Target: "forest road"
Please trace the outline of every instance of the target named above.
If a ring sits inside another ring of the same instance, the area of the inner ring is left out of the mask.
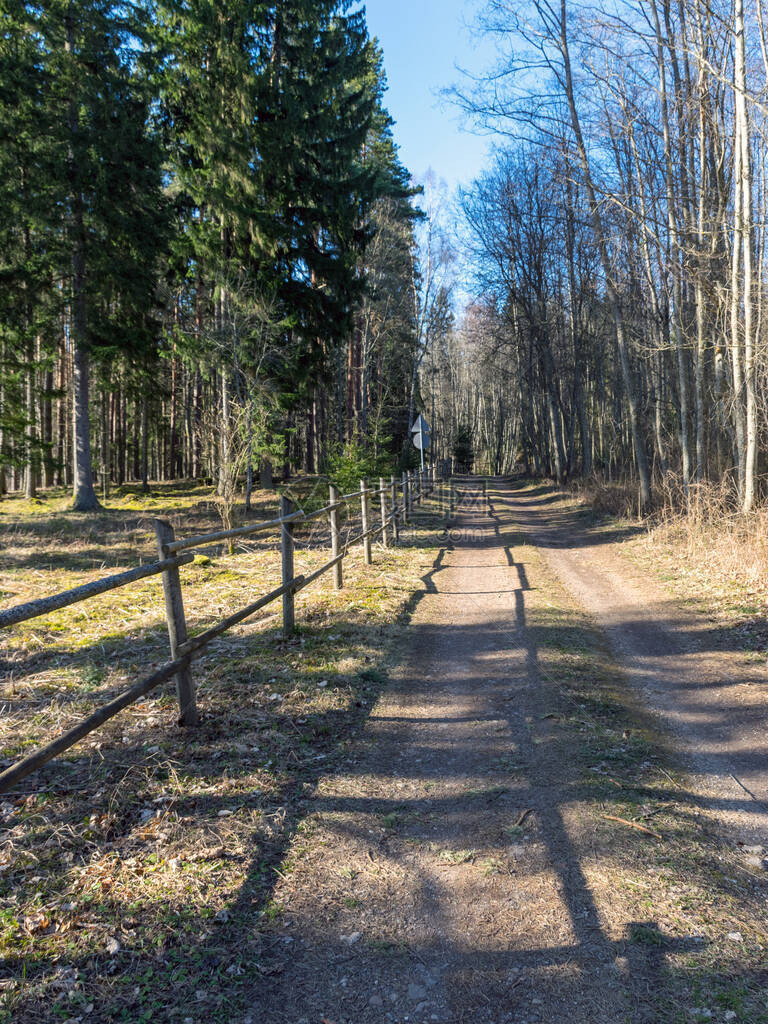
[[[559,568],[553,536],[567,540],[566,527],[553,521],[543,496],[499,486],[492,489],[492,509],[460,509],[417,598],[389,684],[345,761],[316,785],[274,888],[273,905],[280,908],[271,936],[272,960],[254,1001],[253,1024],[611,1024],[661,1021],[654,1004],[662,985],[664,955],[655,942],[643,945],[630,940],[643,909],[617,893],[616,882],[629,870],[640,875],[655,841],[603,821],[601,805],[584,793],[585,739],[579,727],[565,724],[574,713],[573,677],[559,680],[551,657],[564,637],[559,622],[580,622],[564,589],[519,529],[523,522]],[[633,843],[639,865],[628,869],[623,843]],[[693,948],[698,940],[685,938],[681,949]],[[643,925],[645,936],[659,925]],[[729,789],[728,801],[742,800]]]
[[[763,658],[741,649],[738,636],[727,639],[703,616],[677,603],[648,572],[620,554],[621,532],[611,534],[592,525],[588,514],[547,487],[514,487],[500,495],[499,508],[518,523],[574,597],[608,637],[612,650],[630,685],[674,737],[674,746],[687,773],[686,786],[721,824],[749,845],[768,843],[768,672]]]

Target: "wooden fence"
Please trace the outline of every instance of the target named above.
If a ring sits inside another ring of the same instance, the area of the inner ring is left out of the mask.
[[[281,597],[283,632],[289,636],[295,629],[295,595],[329,570],[333,570],[336,590],[343,588],[343,561],[352,545],[362,544],[366,564],[372,564],[372,539],[380,534],[383,544],[398,543],[401,526],[410,520],[415,506],[436,487],[434,467],[403,474],[400,481],[393,476],[388,483],[381,477],[375,490],[360,480],[360,490],[341,496],[332,484],[329,489],[329,503],[311,514],[295,508],[290,498],[282,496],[279,518],[177,540],[171,523],[155,518],[158,560],[51,596],[0,611],[0,628],[5,628],[68,606],[153,575],[162,574],[171,660],[82,720],[77,725],[0,773],[0,795],[164,682],[175,676],[181,725],[196,726],[198,718],[191,665],[213,639]],[[187,630],[179,569],[195,559],[190,550],[272,529],[280,529],[282,584],[205,631],[190,637]],[[331,558],[308,575],[294,575],[294,532],[297,525],[326,515],[330,520]],[[359,499],[362,531],[351,538],[342,539],[341,508]],[[379,516],[375,516],[371,501],[377,498]],[[379,518],[379,525],[373,526],[373,518]]]

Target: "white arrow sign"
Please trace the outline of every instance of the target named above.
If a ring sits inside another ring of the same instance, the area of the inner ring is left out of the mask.
[[[430,446],[430,429],[429,425],[421,413],[420,413],[411,428],[412,438],[414,445],[421,452],[421,468],[424,469],[424,450]]]

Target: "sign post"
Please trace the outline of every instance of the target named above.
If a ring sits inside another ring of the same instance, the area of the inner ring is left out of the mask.
[[[429,447],[431,442],[429,425],[422,414],[419,414],[411,429],[412,440],[415,446],[420,452],[421,469],[424,470],[424,455],[425,449]]]

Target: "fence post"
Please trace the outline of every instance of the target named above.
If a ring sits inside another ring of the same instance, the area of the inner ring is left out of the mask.
[[[176,660],[178,647],[187,640],[187,633],[179,571],[178,567],[172,567],[162,572],[167,624],[172,659]],[[190,669],[187,665],[176,674],[176,684],[180,715],[179,723],[185,726],[193,726],[200,723],[196,704],[194,683]],[[154,522],[159,556],[161,560],[170,557],[167,547],[176,537],[171,523],[156,518]]]
[[[402,519],[401,521],[404,525],[408,520],[408,476],[407,471],[403,471],[402,476],[402,490],[403,494],[402,509]]]
[[[338,507],[333,507],[330,512],[330,521],[331,539],[332,557],[335,558],[340,554],[340,513]],[[342,589],[343,585],[342,560],[339,560],[334,566],[334,579],[335,589]],[[330,503],[335,506],[339,499],[339,493],[337,489],[333,484],[329,486]]]
[[[407,478],[408,480],[408,515],[409,521],[412,517],[414,499],[413,495],[414,487],[414,475],[413,471],[409,471]]]
[[[367,565],[372,564],[371,538],[369,533],[370,519],[370,515],[368,490],[365,479],[360,481],[361,499],[361,510],[363,539],[364,559]]]
[[[379,478],[380,503],[381,519],[381,538],[382,544],[385,548],[388,546],[388,542],[386,522],[387,517],[386,504],[385,483],[383,478]]]
[[[392,536],[393,544],[397,544],[399,540],[399,517],[397,501],[397,484],[395,476],[391,476],[390,480],[391,492],[392,514]]]
[[[282,584],[286,586],[294,577],[294,548],[293,523],[285,523],[281,523],[281,554]],[[294,633],[295,623],[295,592],[291,589],[284,592],[282,596],[283,622],[283,632],[286,637]],[[285,496],[281,496],[280,507],[281,517],[288,517],[294,510],[293,502]]]

